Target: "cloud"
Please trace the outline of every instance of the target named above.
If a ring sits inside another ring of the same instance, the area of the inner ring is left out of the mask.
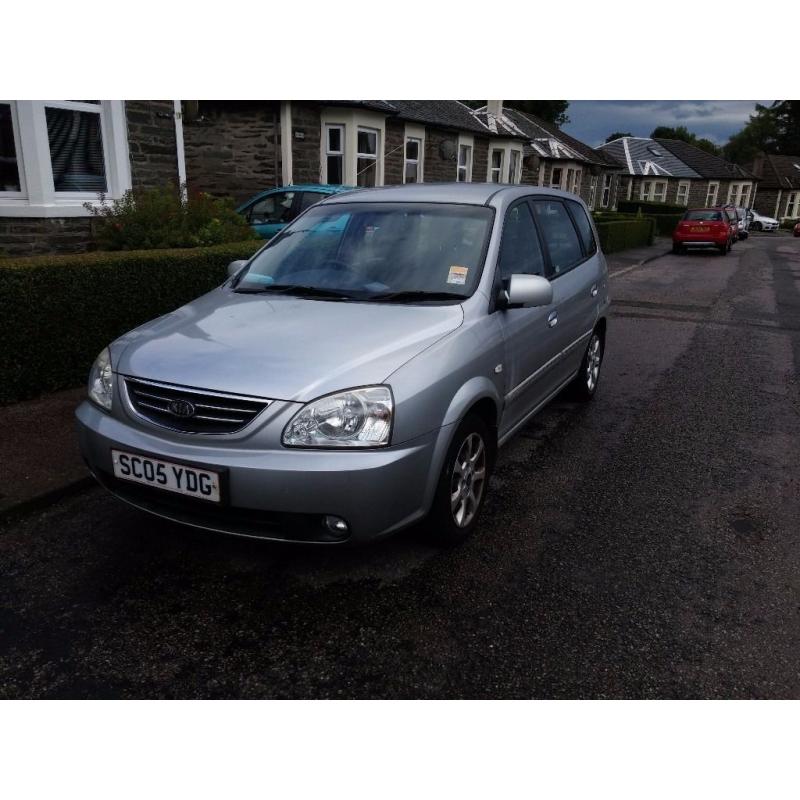
[[[725,142],[732,134],[740,130],[754,111],[756,103],[768,104],[773,101],[686,101],[682,100],[666,101],[614,101],[570,101],[568,112],[571,121],[565,128],[566,132],[593,146],[603,143],[612,131],[628,131],[637,136],[648,136],[655,127],[662,125],[669,126],[684,125],[699,136],[721,144]]]

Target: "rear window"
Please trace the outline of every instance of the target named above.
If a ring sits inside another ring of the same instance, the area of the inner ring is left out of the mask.
[[[712,210],[694,210],[686,212],[683,220],[692,221],[722,221],[722,214],[720,211]]]

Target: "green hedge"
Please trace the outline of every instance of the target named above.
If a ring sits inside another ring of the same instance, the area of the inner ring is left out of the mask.
[[[800,222],[800,219],[783,219],[780,223],[779,227],[782,229],[792,230],[797,223]]]
[[[652,215],[685,213],[687,206],[669,205],[665,203],[651,202],[639,200],[622,200],[617,203],[617,208],[619,212],[636,214],[641,209],[642,214]]]
[[[648,217],[620,219],[595,223],[603,252],[607,254],[631,248],[651,245],[654,240],[656,224],[652,218]]]
[[[0,260],[0,294],[3,309],[0,315],[0,404],[6,404],[46,392],[80,385],[86,379],[93,360],[103,347],[128,330],[180,306],[223,282],[229,261],[250,257],[264,241],[249,241],[196,249],[101,252],[63,256],[45,256]]]
[[[643,212],[643,216],[654,220],[656,234],[662,236],[671,236],[675,228],[685,213],[685,209],[679,213],[647,213]],[[627,220],[641,218],[636,213],[624,212],[597,212],[593,216],[597,224],[609,221]]]

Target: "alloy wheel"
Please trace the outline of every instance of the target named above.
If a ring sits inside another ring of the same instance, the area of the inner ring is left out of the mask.
[[[454,462],[450,485],[451,514],[456,525],[461,528],[469,526],[476,516],[484,491],[486,479],[486,449],[482,438],[478,433],[472,432],[464,439]]]
[[[586,364],[586,383],[587,387],[590,392],[594,391],[598,381],[602,355],[601,338],[595,333],[592,337],[588,346]]]

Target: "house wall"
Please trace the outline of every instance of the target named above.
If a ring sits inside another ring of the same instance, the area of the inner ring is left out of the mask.
[[[386,139],[385,144],[384,179],[385,185],[395,185],[402,184],[403,180],[405,123],[396,119],[388,118],[386,122]],[[427,169],[427,150],[423,155],[423,180],[428,180]],[[426,131],[426,143],[427,141],[427,129]]]
[[[90,246],[92,238],[92,219],[88,217],[58,218],[6,218],[0,218],[0,254],[11,256],[24,256],[54,253],[66,254],[86,251]]]
[[[754,207],[759,214],[772,218],[776,218],[776,205],[780,191],[779,189],[763,189],[759,188],[756,195]],[[781,204],[783,207],[779,209],[777,218],[780,219],[780,215],[783,211],[785,206],[785,200]]]
[[[472,181],[478,183],[486,182],[487,177],[488,163],[489,142],[488,138],[475,136],[474,139]]]
[[[440,129],[426,127],[424,178],[425,183],[440,182],[451,182],[456,180],[457,174],[457,133]],[[485,165],[483,173],[476,171],[474,161],[472,177],[474,182],[485,181]],[[445,158],[441,151],[441,147],[445,142],[449,142],[453,156],[449,158]]]
[[[319,184],[321,177],[321,119],[320,108],[311,104],[294,101],[291,104],[292,134],[292,182],[296,184],[308,183],[313,184]]]
[[[258,192],[281,184],[280,122],[278,106],[261,101],[213,105],[200,102],[199,116],[184,115],[183,125],[187,183],[190,191],[199,190],[220,197],[232,197],[236,203],[242,202]],[[317,165],[319,157],[319,125],[317,121]],[[318,168],[315,183],[319,179]]]
[[[173,100],[146,100],[144,101],[126,101],[125,105],[132,186],[133,190],[157,188],[170,184],[178,185],[179,181],[174,106]]]

